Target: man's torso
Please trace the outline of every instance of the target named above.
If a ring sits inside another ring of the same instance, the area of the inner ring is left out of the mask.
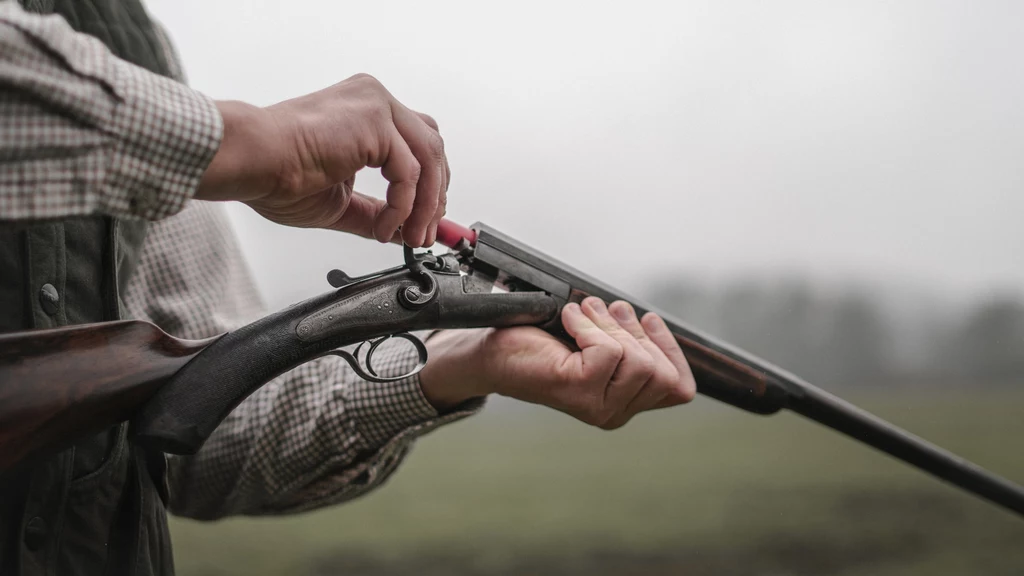
[[[25,575],[70,574],[169,574],[173,572],[165,512],[163,454],[145,454],[126,441],[127,425],[121,425],[79,442],[58,454],[42,457],[0,478],[0,573]],[[145,237],[145,223],[95,216],[53,221],[0,225],[0,331],[47,328],[117,319],[122,316],[122,296]],[[138,0],[23,0],[27,9],[61,15],[77,30],[99,38],[118,56],[157,73],[168,74],[168,65],[151,22]]]

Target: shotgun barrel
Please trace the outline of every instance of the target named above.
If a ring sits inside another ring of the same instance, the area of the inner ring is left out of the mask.
[[[588,296],[596,296],[607,302],[622,300],[629,301],[640,315],[652,310],[663,317],[683,350],[694,374],[699,393],[753,413],[767,415],[787,409],[873,447],[943,480],[1024,516],[1024,488],[992,473],[826,392],[751,354],[700,332],[643,302],[589,276],[482,223],[475,224],[469,229],[443,221],[437,236],[463,254],[468,272],[505,282],[507,288],[518,291],[541,290],[555,297],[561,304],[580,301]],[[559,326],[550,326],[551,330],[559,334]]]

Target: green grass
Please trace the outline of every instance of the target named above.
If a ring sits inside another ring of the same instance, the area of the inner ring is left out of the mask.
[[[184,576],[298,574],[454,574],[481,575],[544,574],[726,574],[787,575],[1024,574],[1024,521],[794,415],[756,417],[703,400],[690,407],[641,416],[622,430],[610,433],[592,429],[546,409],[486,413],[423,438],[396,477],[374,494],[347,505],[291,518],[241,519],[208,524],[177,520],[172,523],[178,572]],[[862,402],[880,415],[1018,482],[1024,481],[1024,392],[987,392],[981,397],[949,392],[937,397],[904,394]]]

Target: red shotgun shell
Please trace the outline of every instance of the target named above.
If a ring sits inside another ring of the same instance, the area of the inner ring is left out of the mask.
[[[454,248],[458,242],[464,238],[471,245],[475,243],[476,237],[476,232],[447,219],[443,219],[438,223],[436,241],[450,248]]]

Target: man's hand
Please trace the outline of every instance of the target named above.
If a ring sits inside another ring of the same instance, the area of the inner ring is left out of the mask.
[[[203,178],[196,198],[210,200],[240,200],[268,219],[286,225],[341,230],[386,242],[395,239],[400,226],[403,241],[416,248],[434,243],[437,225],[444,214],[450,171],[436,123],[429,116],[414,112],[397,101],[377,80],[367,75],[358,75],[326,89],[263,109],[237,102],[217,102],[225,123],[222,145]],[[353,191],[355,174],[364,167],[378,167],[389,182],[385,202]]]
[[[592,425],[611,430],[620,427],[639,412],[686,403],[692,400],[696,392],[695,382],[681,349],[661,318],[650,312],[639,321],[632,306],[620,300],[607,307],[599,298],[590,297],[581,304],[567,304],[562,311],[562,322],[566,330],[575,340],[579,350],[572,349],[540,329],[531,327],[450,331],[438,333],[426,343],[432,358],[419,377],[426,398],[440,409],[448,409],[470,398],[496,393],[556,408]]]

